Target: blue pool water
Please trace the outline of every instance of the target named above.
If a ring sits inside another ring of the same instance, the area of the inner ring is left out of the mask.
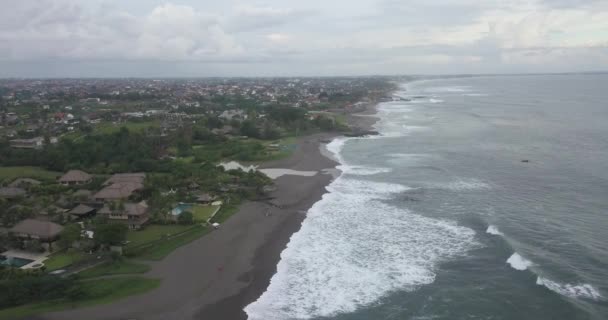
[[[182,204],[178,204],[171,212],[172,215],[177,216],[186,211],[190,210],[193,206],[190,204],[180,203]]]
[[[28,264],[34,261],[34,260],[25,259],[21,258],[13,257],[0,256],[0,265],[5,266],[9,266],[19,268]]]

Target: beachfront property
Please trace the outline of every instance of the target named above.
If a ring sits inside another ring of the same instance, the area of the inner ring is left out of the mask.
[[[41,184],[41,181],[29,178],[18,178],[11,182],[8,186],[9,187],[22,188],[27,188],[33,186],[37,186]]]
[[[36,138],[26,139],[14,139],[9,141],[10,145],[12,148],[21,149],[40,149],[43,147],[44,143],[44,138],[42,137],[34,137]]]
[[[207,193],[202,193],[204,194],[200,194],[196,199],[196,202],[203,205],[210,205],[218,198]]]
[[[127,224],[130,230],[135,230],[139,229],[149,221],[148,206],[144,200],[138,203],[128,203],[120,204],[116,203],[106,204],[96,213],[106,216],[110,221]]]
[[[90,183],[92,180],[92,176],[89,174],[83,171],[79,170],[71,170],[67,172],[67,173],[60,177],[58,181],[63,185],[67,186],[76,185],[82,185]]]
[[[92,217],[96,214],[97,210],[96,208],[95,208],[82,203],[77,205],[77,206],[67,212],[71,215],[71,216],[77,219],[83,219]]]
[[[109,185],[117,183],[134,183],[143,184],[146,177],[146,173],[118,173],[120,174],[115,174],[113,175],[107,180],[102,184],[104,185]]]
[[[130,198],[143,189],[143,183],[145,179],[145,173],[125,173],[121,174],[116,174],[104,182],[105,187],[94,195],[93,198],[97,201],[105,202],[108,201],[112,201],[125,200]]]
[[[61,225],[48,221],[44,221],[33,219],[25,219],[11,228],[9,232],[15,236],[26,240],[36,240],[40,241],[42,246],[47,250],[51,250],[52,248],[51,244],[59,238],[59,235],[63,229]]]
[[[26,194],[26,190],[16,187],[4,187],[0,188],[0,198],[11,199],[19,198],[20,197],[24,197]]]

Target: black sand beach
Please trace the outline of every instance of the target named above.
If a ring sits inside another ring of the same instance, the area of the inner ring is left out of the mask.
[[[152,270],[145,276],[162,279],[161,287],[142,295],[130,297],[111,304],[52,313],[28,318],[33,319],[187,319],[246,319],[243,307],[257,299],[266,289],[280,258],[280,254],[288,242],[291,235],[299,229],[306,211],[325,194],[325,187],[332,181],[332,176],[321,170],[334,168],[337,163],[320,153],[320,142],[330,140],[336,134],[317,134],[298,139],[296,149],[292,155],[285,159],[264,164],[265,168],[281,168],[304,171],[320,171],[313,177],[287,175],[275,179],[277,189],[272,194],[272,203],[248,202],[218,230],[176,250],[163,260],[152,264]]]

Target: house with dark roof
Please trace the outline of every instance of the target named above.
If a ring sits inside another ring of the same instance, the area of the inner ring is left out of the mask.
[[[52,242],[58,239],[59,235],[63,228],[61,225],[51,222],[32,219],[27,219],[20,222],[12,228],[10,229],[10,233],[16,236],[21,238],[32,239],[36,239],[42,242]]]
[[[24,189],[15,187],[3,187],[1,188],[0,189],[0,198],[12,199],[24,196],[26,195],[26,191]]]
[[[41,182],[37,180],[29,178],[17,178],[8,185],[10,187],[22,188],[26,188],[32,186],[36,186],[41,184]]]
[[[94,208],[84,204],[80,204],[67,212],[71,215],[76,218],[82,219],[85,218],[94,216],[97,210]]]
[[[109,179],[104,182],[103,185],[110,185],[116,183],[138,183],[143,185],[146,175],[145,173],[119,173],[121,174],[116,174],[112,175]]]
[[[60,177],[58,181],[62,184],[65,185],[81,185],[90,183],[92,180],[92,176],[85,172],[80,170],[70,170],[65,174],[61,177]]]
[[[207,193],[202,193],[204,194],[200,194],[195,201],[201,204],[208,205],[212,203],[216,198],[216,197],[211,195]]]
[[[97,201],[115,201],[128,199],[144,188],[145,173],[123,173],[121,174],[115,174],[103,183],[105,187],[94,195],[93,198]]]
[[[128,225],[130,229],[139,229],[149,220],[148,207],[147,202],[143,201],[138,203],[125,203],[121,205],[117,204],[111,205],[107,204],[98,211],[98,214],[106,216],[112,222],[124,223]]]
[[[133,196],[137,192],[143,189],[143,184],[139,183],[130,183],[126,182],[124,183],[114,183],[105,187],[94,195],[93,198],[97,201],[113,201],[124,200],[128,199]]]
[[[10,145],[12,148],[21,149],[39,149],[43,147],[44,143],[44,138],[42,137],[35,137],[37,138],[25,139],[14,139],[9,141]]]

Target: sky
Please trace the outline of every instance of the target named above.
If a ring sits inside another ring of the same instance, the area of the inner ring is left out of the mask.
[[[333,76],[423,74],[455,74],[608,71],[608,0],[308,0],[304,1],[278,0],[259,1],[205,0],[0,0],[0,54],[0,77],[198,77],[223,76]]]

